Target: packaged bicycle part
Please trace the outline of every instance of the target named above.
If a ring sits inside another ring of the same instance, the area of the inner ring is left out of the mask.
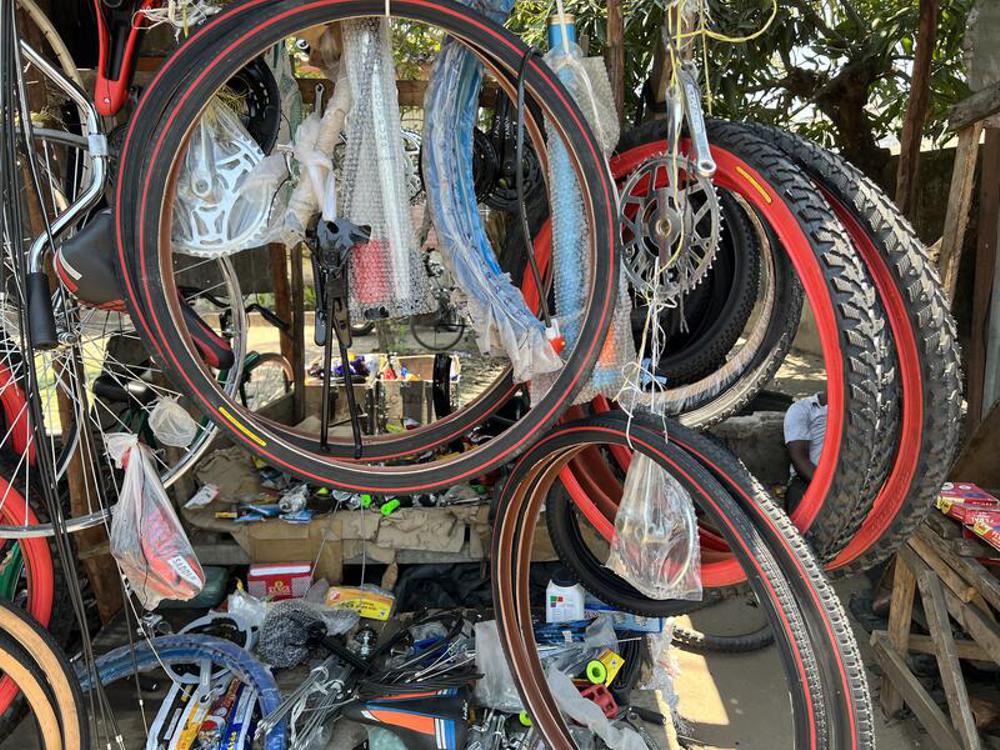
[[[264,161],[264,154],[233,111],[217,97],[209,105],[196,125],[181,164],[173,210],[172,242],[176,251],[204,258],[220,258],[263,244],[278,187],[286,176],[282,162],[267,160],[268,171],[257,168]]]
[[[474,627],[476,656],[476,670],[483,676],[476,682],[475,693],[478,702],[482,705],[508,713],[516,713],[523,710],[521,699],[511,672],[499,637],[496,620],[477,622]]]
[[[551,123],[547,123],[549,134],[549,171],[553,280],[559,327],[567,344],[572,345],[577,339],[589,282],[590,241],[579,182],[565,146]],[[552,49],[545,59],[572,93],[608,154],[617,141],[618,127],[611,91],[603,66],[585,65],[581,51],[575,42],[575,30],[572,24],[552,24],[549,30]],[[588,384],[578,395],[577,403],[589,402],[598,393],[614,398],[625,382],[625,367],[636,359],[631,329],[631,299],[624,279],[620,279],[613,321]],[[541,389],[549,387],[551,380],[544,378],[534,385]]]
[[[484,229],[477,204],[466,197],[475,195],[473,168],[473,136],[482,80],[482,66],[472,53],[459,43],[446,43],[437,58],[425,99],[425,110],[423,166],[425,184],[446,189],[428,189],[428,202],[443,259],[463,296],[462,306],[473,324],[480,350],[487,354],[501,350],[511,361],[515,380],[523,382],[560,369],[563,363],[547,339],[544,325],[527,305],[522,295],[501,268]],[[496,16],[505,17],[512,3],[499,2],[488,9]]]
[[[693,500],[684,488],[664,469],[644,454],[636,454],[629,467],[615,522],[615,532],[607,565],[613,571],[624,578],[643,594],[659,600],[673,599],[700,600],[702,596],[700,569],[700,548]]]
[[[166,397],[159,400],[153,408],[149,417],[149,426],[157,440],[162,445],[185,448],[193,442],[199,430],[199,423],[178,402],[177,398]]]
[[[117,505],[113,511],[110,535],[110,552],[115,558],[141,604],[151,610],[164,598],[190,600],[203,589],[205,577],[194,551],[166,494],[150,451],[134,434],[112,433],[106,437],[107,451],[118,467],[125,470]]]
[[[347,151],[343,167],[342,196],[342,214],[355,224],[371,227],[371,240],[355,248],[351,256],[350,311],[356,320],[384,317],[403,317],[431,310],[430,285],[424,269],[410,211],[409,190],[405,165],[407,158],[403,145],[395,67],[387,19],[366,19],[346,22],[343,27],[344,47],[343,65],[350,85],[352,104],[347,120]]]

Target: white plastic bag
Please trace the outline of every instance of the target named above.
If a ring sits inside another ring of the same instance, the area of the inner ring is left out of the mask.
[[[168,397],[160,399],[151,411],[149,419],[149,425],[158,442],[164,445],[185,448],[191,444],[197,435],[199,426],[197,421],[178,403],[177,399]]]
[[[615,521],[615,532],[607,565],[612,571],[624,578],[643,594],[659,600],[672,599],[700,600],[702,596],[700,572],[700,549],[694,505],[689,493],[667,472],[649,457],[636,453],[628,469],[622,499]]]
[[[141,604],[148,609],[154,609],[162,599],[190,600],[203,589],[205,579],[203,571],[172,506],[166,494],[148,448],[140,444],[135,434],[113,433],[106,437],[108,454],[124,472],[119,498],[113,512],[110,536],[110,550]]]

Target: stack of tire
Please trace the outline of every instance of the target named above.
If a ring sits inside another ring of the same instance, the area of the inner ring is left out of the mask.
[[[816,321],[826,373],[829,409],[824,449],[813,481],[790,517],[831,574],[858,573],[887,560],[927,516],[951,463],[958,438],[961,402],[960,357],[948,300],[922,242],[883,191],[844,159],[804,139],[768,126],[711,121],[707,130],[719,171],[714,176],[726,227],[712,274],[686,309],[694,316],[683,335],[672,339],[661,368],[668,377],[668,401],[682,424],[702,430],[743,409],[776,374],[795,334],[804,296]],[[548,498],[546,518],[557,552],[588,590],[609,603],[641,615],[673,613],[675,603],[649,600],[606,568],[581,531],[581,523],[611,531],[628,459],[627,450],[606,450],[569,463]],[[610,166],[620,185],[648,159],[667,153],[663,124],[654,121],[624,135]],[[706,594],[725,595],[743,582],[725,544],[707,523],[702,529],[702,575]],[[721,475],[727,452],[702,437],[688,447],[710,471]],[[756,304],[758,336],[739,362],[728,353]],[[761,313],[759,267],[771,268],[770,292]],[[596,400],[584,411],[603,412],[611,406]],[[685,442],[690,435],[683,431],[670,437]]]

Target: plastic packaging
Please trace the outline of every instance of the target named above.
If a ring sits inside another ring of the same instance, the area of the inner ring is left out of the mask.
[[[471,321],[480,350],[485,354],[504,353],[511,361],[515,381],[524,382],[544,373],[559,371],[563,364],[546,337],[544,325],[528,307],[523,296],[500,267],[486,234],[475,198],[472,158],[472,141],[482,80],[482,66],[469,50],[456,42],[446,42],[436,60],[425,98],[423,169],[428,192],[428,201],[442,257],[463,298],[454,301]],[[485,10],[501,20],[510,12],[511,1],[487,3]]]
[[[150,451],[133,434],[113,433],[106,436],[107,451],[118,467],[125,470],[117,505],[113,512],[110,535],[110,551],[143,607],[151,610],[163,599],[190,600],[202,590],[205,580],[204,572],[164,489]]]
[[[588,288],[591,282],[590,236],[584,216],[582,192],[565,144],[548,121],[550,208],[552,220],[552,248],[553,282],[559,327],[568,346],[573,345],[578,337]],[[607,75],[602,62],[596,65],[585,59],[575,40],[575,30],[572,24],[549,26],[551,51],[546,55],[546,61],[573,95],[595,133],[606,154],[611,152],[618,140],[619,128]],[[588,384],[577,396],[577,403],[590,401],[598,393],[614,398],[625,382],[625,366],[636,358],[631,329],[631,300],[625,280],[621,277],[613,320]],[[551,386],[551,381],[544,377],[534,386],[541,391]]]
[[[637,732],[626,726],[613,726],[600,707],[593,702],[583,697],[569,676],[555,668],[551,667],[546,670],[546,679],[557,705],[566,716],[601,738],[606,745],[613,750],[646,750],[646,745]]]
[[[615,532],[607,565],[613,571],[624,578],[643,594],[659,600],[671,599],[700,600],[702,596],[700,569],[700,549],[694,505],[689,493],[665,470],[645,455],[637,454],[629,466],[615,524]]]
[[[149,425],[158,443],[169,446],[185,448],[193,442],[199,430],[199,424],[178,402],[177,398],[160,398],[152,410],[149,419]]]
[[[475,685],[475,696],[480,704],[509,713],[518,713],[524,709],[507,661],[498,633],[496,620],[477,622],[474,627],[477,672],[482,675]]]
[[[432,307],[429,279],[423,267],[422,257],[410,212],[409,185],[406,176],[407,157],[402,140],[395,67],[387,19],[371,18],[343,24],[344,49],[343,64],[350,85],[352,104],[347,120],[347,145],[341,189],[342,215],[357,225],[371,227],[371,241],[355,248],[351,255],[350,312],[357,320],[381,317],[403,317],[430,311]]]
[[[260,245],[265,237],[278,187],[287,175],[280,156],[265,161],[263,152],[233,111],[216,97],[208,106],[196,125],[181,164],[173,213],[172,240],[174,249],[179,252],[205,258],[221,258]],[[264,161],[268,169],[258,168]]]
[[[349,631],[357,624],[359,617],[356,612],[349,610],[333,610],[298,599],[291,599],[276,603],[268,608],[267,614],[261,626],[258,641],[258,655],[268,663],[277,668],[291,668],[303,662],[308,658],[311,648],[307,644],[314,628],[321,626],[329,636],[340,635]]]

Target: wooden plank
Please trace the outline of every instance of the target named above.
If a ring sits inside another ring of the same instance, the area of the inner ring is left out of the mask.
[[[1000,112],[1000,81],[986,88],[971,95],[954,106],[949,114],[948,129],[952,131],[956,131],[978,122]]]
[[[961,740],[942,710],[933,700],[909,669],[903,657],[896,652],[890,643],[886,631],[874,631],[871,638],[874,655],[885,676],[884,681],[894,685],[937,747],[943,750],[962,750]]]
[[[293,405],[293,424],[297,424],[305,418],[306,397],[305,383],[305,304],[303,258],[303,243],[297,243],[291,251],[290,293],[292,309],[292,359],[294,404]]]
[[[396,80],[399,105],[403,107],[413,107],[422,108],[429,82],[425,80]],[[312,105],[315,100],[315,93],[317,84],[322,84],[324,91],[324,101],[329,101],[336,85],[327,78],[297,78],[300,94],[304,104]],[[485,107],[495,106],[499,91],[495,83],[486,82],[480,94],[480,104]]]
[[[909,540],[908,544],[938,575],[946,586],[962,601],[966,603],[971,602],[977,598],[978,593],[976,588],[968,582],[945,561],[930,545],[915,536]]]
[[[957,147],[938,262],[944,286],[949,298],[954,300],[958,271],[968,222],[975,176],[979,142],[982,131],[982,125],[977,123],[968,126],[959,132]]]
[[[1000,285],[995,284],[997,259],[998,221],[1000,214],[1000,130],[988,129],[985,133],[983,148],[982,167],[978,199],[979,203],[976,242],[970,341],[965,349],[968,381],[966,393],[968,404],[967,430],[974,430],[997,397],[997,376],[988,368],[996,366],[1000,320]]]
[[[970,637],[981,646],[995,663],[1000,664],[1000,625],[987,618],[982,612],[962,602],[950,592],[946,591],[945,594],[948,611]]]
[[[607,0],[607,21],[605,61],[611,85],[614,101],[620,124],[624,123],[625,68],[624,19],[622,0]]]
[[[930,101],[930,69],[937,37],[938,0],[920,0],[918,25],[908,101],[900,138],[901,145],[897,171],[895,202],[901,213],[911,218],[915,199],[923,130]]]
[[[920,591],[931,637],[937,648],[935,654],[950,712],[952,722],[958,732],[965,750],[980,750],[981,743],[969,702],[969,697],[955,646],[946,604],[944,588],[940,577],[932,570],[926,569],[917,575],[917,584]]]
[[[898,555],[895,562],[895,572],[890,607],[888,626],[888,643],[899,654],[905,656],[911,625],[916,582],[912,571]],[[885,713],[890,716],[897,714],[903,707],[903,696],[887,678],[883,676],[880,701]]]
[[[927,528],[922,526],[918,529],[916,537],[931,546],[940,554],[947,556],[949,563],[971,583],[994,609],[1000,610],[1000,581],[977,560],[955,554],[949,555],[949,544]]]
[[[974,641],[965,639],[956,639],[954,642],[956,653],[959,659],[988,662],[992,661],[988,653]],[[930,636],[910,634],[908,645],[908,650],[936,656],[937,650],[936,644]]]

